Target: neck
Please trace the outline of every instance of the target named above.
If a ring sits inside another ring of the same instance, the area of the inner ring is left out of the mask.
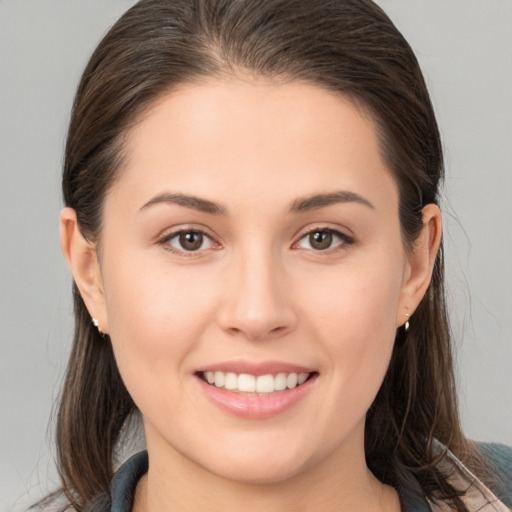
[[[169,465],[169,459],[161,457],[162,451],[148,445],[150,459],[149,472],[138,485],[134,512],[169,512],[179,510],[183,512],[202,510],[206,512],[261,512],[280,512],[292,510],[296,512],[311,512],[315,511],[332,512],[363,510],[370,512],[400,512],[399,498],[395,490],[377,480],[366,466],[364,455],[355,457],[350,452],[340,459],[339,454],[334,454],[320,464],[314,464],[297,474],[280,482],[262,483],[233,481],[214,474],[176,453],[173,463]]]

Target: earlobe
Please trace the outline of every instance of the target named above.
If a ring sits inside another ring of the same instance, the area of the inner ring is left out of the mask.
[[[424,207],[422,213],[423,225],[422,231],[413,246],[411,254],[409,256],[409,270],[407,278],[402,288],[399,306],[397,313],[397,326],[404,325],[412,317],[415,310],[425,294],[430,283],[435,263],[440,246],[442,237],[442,216],[439,207],[434,204],[429,204]],[[413,319],[409,321],[413,324]]]
[[[108,333],[108,326],[100,268],[96,249],[82,234],[79,228],[75,211],[71,208],[67,207],[62,210],[60,217],[60,241],[63,254],[70,268],[74,279],[91,317],[97,319],[103,333]]]

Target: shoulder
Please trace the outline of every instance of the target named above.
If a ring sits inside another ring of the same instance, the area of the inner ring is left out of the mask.
[[[83,512],[131,512],[133,504],[136,488],[139,480],[147,471],[148,465],[148,456],[146,451],[142,451],[130,457],[127,461],[123,463],[114,476],[110,485],[110,489],[97,495],[80,510]],[[58,491],[49,496],[30,508],[30,512],[78,512],[70,505],[62,491]]]
[[[508,506],[512,507],[512,447],[499,443],[479,443],[477,446],[488,462],[495,471],[498,478],[503,489],[503,496],[500,497]]]
[[[512,481],[512,447],[499,443],[479,443],[478,446],[479,450],[483,453],[486,458],[493,467],[504,476],[508,477],[509,481]]]

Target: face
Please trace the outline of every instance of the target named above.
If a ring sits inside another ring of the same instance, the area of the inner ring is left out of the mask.
[[[144,418],[150,457],[179,461],[226,478],[255,482],[277,482],[331,461],[353,460],[362,454],[365,415],[385,375],[398,326],[404,323],[411,266],[402,242],[399,220],[397,186],[382,159],[372,119],[347,99],[317,87],[296,83],[276,85],[268,82],[249,83],[236,80],[188,84],[162,98],[129,135],[125,165],[106,198],[99,261],[104,302],[98,315],[104,331],[109,332],[122,378]]]

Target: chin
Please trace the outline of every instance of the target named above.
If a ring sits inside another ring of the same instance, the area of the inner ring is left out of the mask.
[[[242,460],[238,463],[234,461],[232,464],[217,464],[206,469],[212,473],[224,479],[243,484],[252,485],[267,485],[278,484],[292,479],[306,469],[306,464],[302,461],[291,461],[279,459],[268,461],[254,460]]]
[[[315,465],[315,461],[325,458],[327,454],[314,452],[308,453],[306,439],[298,442],[287,444],[285,439],[267,439],[252,440],[246,439],[244,443],[235,443],[224,447],[220,450],[220,445],[210,451],[207,458],[203,454],[194,461],[210,473],[227,480],[244,484],[278,484],[292,479]]]

